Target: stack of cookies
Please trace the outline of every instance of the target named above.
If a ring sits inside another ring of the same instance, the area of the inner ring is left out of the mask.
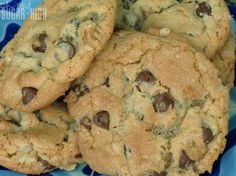
[[[0,75],[0,165],[21,173],[36,174],[48,172],[58,168],[68,170],[74,170],[76,165],[85,162],[93,169],[106,175],[123,176],[198,176],[203,173],[212,171],[212,166],[224,149],[228,130],[229,91],[233,84],[234,79],[235,45],[234,36],[231,30],[231,18],[224,0],[90,0],[45,0],[41,7],[32,13],[39,13],[43,9],[48,9],[47,19],[35,20],[29,17],[15,37],[1,52]]]

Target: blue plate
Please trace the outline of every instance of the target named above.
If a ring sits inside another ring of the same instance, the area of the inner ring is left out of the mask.
[[[43,0],[0,0],[0,50],[11,40],[33,8],[37,7]],[[236,176],[236,87],[231,90],[230,118],[230,126],[229,124],[230,131],[227,137],[228,141],[224,154],[221,155],[218,160],[214,165],[213,172],[210,174],[206,173],[201,176]],[[40,175],[42,176],[97,176],[101,175],[92,170],[86,165],[79,165],[75,171],[69,172],[64,171],[60,170],[56,170],[52,172],[45,174]],[[26,175],[13,172],[8,170],[4,168],[0,168],[0,176],[26,176]],[[236,20],[236,8],[233,4],[229,4],[229,9],[235,20]],[[236,33],[236,24],[233,20],[233,29]]]

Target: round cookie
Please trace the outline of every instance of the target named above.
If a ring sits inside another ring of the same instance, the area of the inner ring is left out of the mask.
[[[230,14],[227,7],[226,3],[222,0],[180,0],[164,0],[119,0],[119,6],[116,24],[116,29],[133,29],[140,30],[144,31],[151,26],[159,28],[168,28],[176,32],[183,37],[187,39],[192,46],[205,54],[208,58],[212,58],[215,54],[215,53],[221,49],[228,38],[230,33]]]
[[[169,176],[178,175],[195,176],[206,171],[211,171],[213,163],[223,150],[226,142],[225,137],[227,133],[228,96],[228,92],[217,76],[217,70],[204,56],[183,42],[137,32],[116,32],[104,51],[99,54],[83,78],[72,84],[72,90],[66,98],[70,114],[75,118],[79,127],[79,145],[84,160],[95,170],[101,173],[112,175],[140,176],[153,175]]]
[[[76,0],[64,1],[50,0],[44,2],[29,18],[24,24],[16,36],[5,48],[2,52],[2,57],[6,63],[3,69],[3,73],[0,78],[0,100],[2,104],[9,106],[20,111],[31,112],[35,110],[40,109],[50,104],[59,97],[64,94],[73,80],[84,74],[93,59],[103,48],[105,44],[112,34],[114,26],[116,9],[117,4],[116,0]],[[35,20],[35,17],[40,17],[40,19]]]
[[[68,114],[62,107],[56,106],[51,106],[39,111],[36,113],[23,113],[0,105],[0,165],[15,171],[27,174],[40,174],[59,168],[69,170],[73,170],[78,162],[82,162],[82,158],[77,141],[77,133],[76,128],[77,126]]]

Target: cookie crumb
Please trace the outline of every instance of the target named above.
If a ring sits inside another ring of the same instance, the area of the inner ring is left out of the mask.
[[[162,28],[160,31],[160,35],[163,37],[167,36],[171,34],[171,30],[168,28]]]

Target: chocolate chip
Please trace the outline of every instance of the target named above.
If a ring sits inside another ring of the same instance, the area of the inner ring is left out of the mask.
[[[38,90],[34,88],[30,87],[26,87],[22,89],[22,95],[23,95],[22,99],[22,103],[25,105],[26,105],[31,102],[31,101],[37,94],[37,92]]]
[[[92,121],[91,119],[87,117],[84,117],[80,120],[80,124],[84,126],[86,129],[91,130],[92,128],[91,129]]]
[[[61,42],[57,44],[57,49],[55,53],[55,57],[58,61],[62,62],[68,59],[70,59],[74,57],[75,53],[75,48],[73,44],[67,41],[61,41]]]
[[[39,35],[39,41],[44,41],[46,39],[47,35],[44,31],[43,33]]]
[[[179,160],[179,165],[181,169],[185,169],[189,166],[195,163],[195,161],[190,159],[189,157],[183,149]]]
[[[200,17],[202,18],[205,14],[206,15],[210,16],[212,12],[212,10],[210,6],[205,2],[202,2],[197,5],[199,5],[197,9],[196,10],[196,14]]]
[[[46,44],[45,39],[47,38],[47,34],[45,32],[41,34],[40,34],[38,38],[38,40],[40,44],[41,45],[33,44],[32,47],[33,51],[38,52],[45,53],[47,47]]]
[[[137,82],[143,82],[152,83],[156,80],[152,73],[149,71],[141,71],[143,72],[139,73],[135,80]]]
[[[109,88],[110,86],[109,81],[110,83],[109,77],[107,77],[103,85],[104,85]]]
[[[83,157],[81,153],[79,153],[75,155],[75,158],[79,159]]]
[[[165,93],[160,94],[156,96],[155,97],[155,101],[154,99],[153,105],[155,112],[159,112],[161,113],[167,111],[169,107],[173,108],[174,107],[174,103],[175,103],[173,98],[170,94],[165,92]]]
[[[203,132],[203,139],[205,144],[208,144],[212,142],[214,138],[214,136],[211,129],[208,127],[203,126],[202,128]]]
[[[109,130],[110,120],[110,116],[108,112],[106,111],[100,111],[102,112],[98,112],[93,118],[93,122],[98,126],[107,130]]]
[[[154,170],[154,175],[152,176],[166,176],[168,174],[164,171],[163,171],[159,173],[155,171]]]

